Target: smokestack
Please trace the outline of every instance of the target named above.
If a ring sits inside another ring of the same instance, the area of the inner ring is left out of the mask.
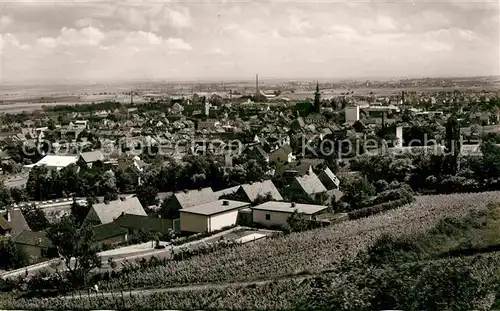
[[[256,74],[256,96],[257,98],[260,93],[259,90],[259,85],[258,74]]]

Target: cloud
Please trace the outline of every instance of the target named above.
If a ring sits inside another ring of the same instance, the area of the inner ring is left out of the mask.
[[[56,39],[51,37],[41,37],[36,40],[37,43],[42,46],[48,48],[55,48],[58,44]]]
[[[209,54],[217,55],[222,56],[229,56],[230,54],[229,52],[218,47],[216,47],[209,51]]]
[[[100,42],[104,39],[105,35],[99,29],[91,27],[87,27],[79,29],[63,27],[57,37],[42,37],[37,39],[37,43],[45,47],[50,48],[54,48],[60,46],[70,46],[74,47],[83,46],[99,46]]]
[[[258,72],[264,76],[286,77],[327,76],[333,77],[376,75],[423,75],[427,72],[435,74],[490,72],[498,66],[499,31],[498,26],[498,9],[478,3],[471,5],[457,5],[452,2],[388,2],[377,1],[349,3],[334,1],[282,2],[223,2],[133,2],[83,1],[68,4],[36,2],[20,4],[9,2],[2,22],[10,27],[1,38],[4,45],[4,76],[20,79],[30,76],[51,79],[75,77],[116,79],[121,77],[162,78],[171,75],[180,78],[227,77],[243,77]]]
[[[126,35],[123,41],[125,45],[141,47],[141,46],[144,47],[148,45],[158,45],[162,43],[163,39],[156,35],[156,34],[149,32],[137,31],[139,32],[133,32]]]
[[[94,18],[90,17],[85,17],[87,18],[83,18],[76,20],[75,24],[76,28],[82,28],[91,26],[98,27],[103,27],[103,26],[102,22]]]
[[[178,10],[171,9],[169,8],[165,8],[165,13],[164,17],[169,20],[172,26],[176,28],[186,28],[190,27],[192,23],[190,13],[188,9],[187,8],[183,8]]]
[[[0,43],[2,47],[2,49],[7,49],[13,47],[13,48],[17,48],[23,50],[27,50],[31,48],[32,47],[28,44],[22,44],[16,36],[10,33],[0,34]]]
[[[434,52],[439,52],[450,51],[453,49],[451,45],[443,42],[433,41],[426,41],[428,42],[424,42],[422,46],[424,50]]]
[[[37,43],[43,47],[50,48],[64,47],[66,49],[69,47],[99,47],[103,50],[120,46],[123,51],[130,49],[136,51],[143,49],[150,49],[159,46],[169,50],[192,50],[191,46],[183,40],[179,38],[164,38],[153,32],[137,31],[126,32],[122,30],[105,32],[99,29],[92,27],[87,27],[79,29],[65,27],[61,29],[60,34],[56,37],[42,37],[37,39]]]
[[[192,47],[187,43],[183,40],[179,38],[169,38],[165,40],[165,44],[169,49],[174,50],[181,50],[185,51],[192,50]]]
[[[10,16],[6,15],[2,15],[0,18],[0,25],[2,28],[2,29],[7,26],[12,24],[13,20]]]
[[[359,39],[359,33],[352,27],[345,25],[333,25],[328,28],[328,33],[332,36],[344,39],[352,40],[353,39]]]

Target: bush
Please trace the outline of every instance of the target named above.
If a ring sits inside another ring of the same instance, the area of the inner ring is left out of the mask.
[[[387,202],[372,206],[359,209],[348,213],[350,220],[353,220],[374,215],[386,211],[400,207],[413,201],[414,199],[412,196],[411,198],[399,199],[399,200]]]
[[[378,192],[382,192],[387,190],[389,186],[389,184],[386,180],[382,179],[380,179],[375,183],[375,187]]]
[[[394,189],[390,189],[382,192],[374,198],[373,198],[363,203],[364,207],[367,207],[380,204],[387,202],[400,200],[403,199],[409,199],[413,197],[414,193],[412,189],[406,184],[401,184],[399,188]]]

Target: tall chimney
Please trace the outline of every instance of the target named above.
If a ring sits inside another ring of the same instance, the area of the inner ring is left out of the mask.
[[[256,98],[258,97],[260,93],[259,90],[259,85],[258,74],[256,74]]]
[[[10,223],[11,221],[11,212],[9,208],[6,210],[6,221]]]

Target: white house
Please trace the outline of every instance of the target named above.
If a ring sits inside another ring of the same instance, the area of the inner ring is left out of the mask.
[[[354,123],[360,119],[360,110],[359,106],[355,105],[357,106],[347,107],[345,109],[345,118],[347,123]]]
[[[35,166],[45,166],[49,168],[54,168],[58,170],[68,166],[77,162],[78,158],[75,154],[75,156],[70,156],[50,155],[46,155],[46,156],[34,164],[26,165],[23,167],[30,169]]]
[[[219,200],[212,202],[203,204],[179,210],[180,214],[180,225],[181,231],[198,233],[203,232],[211,232],[229,226],[235,225],[237,221],[239,209],[250,206],[250,203],[228,200]]]
[[[252,214],[253,222],[268,227],[288,227],[288,219],[293,212],[296,211],[302,214],[305,219],[310,220],[314,219],[316,215],[326,212],[327,206],[319,205],[304,204],[270,201],[265,203],[252,207]]]

